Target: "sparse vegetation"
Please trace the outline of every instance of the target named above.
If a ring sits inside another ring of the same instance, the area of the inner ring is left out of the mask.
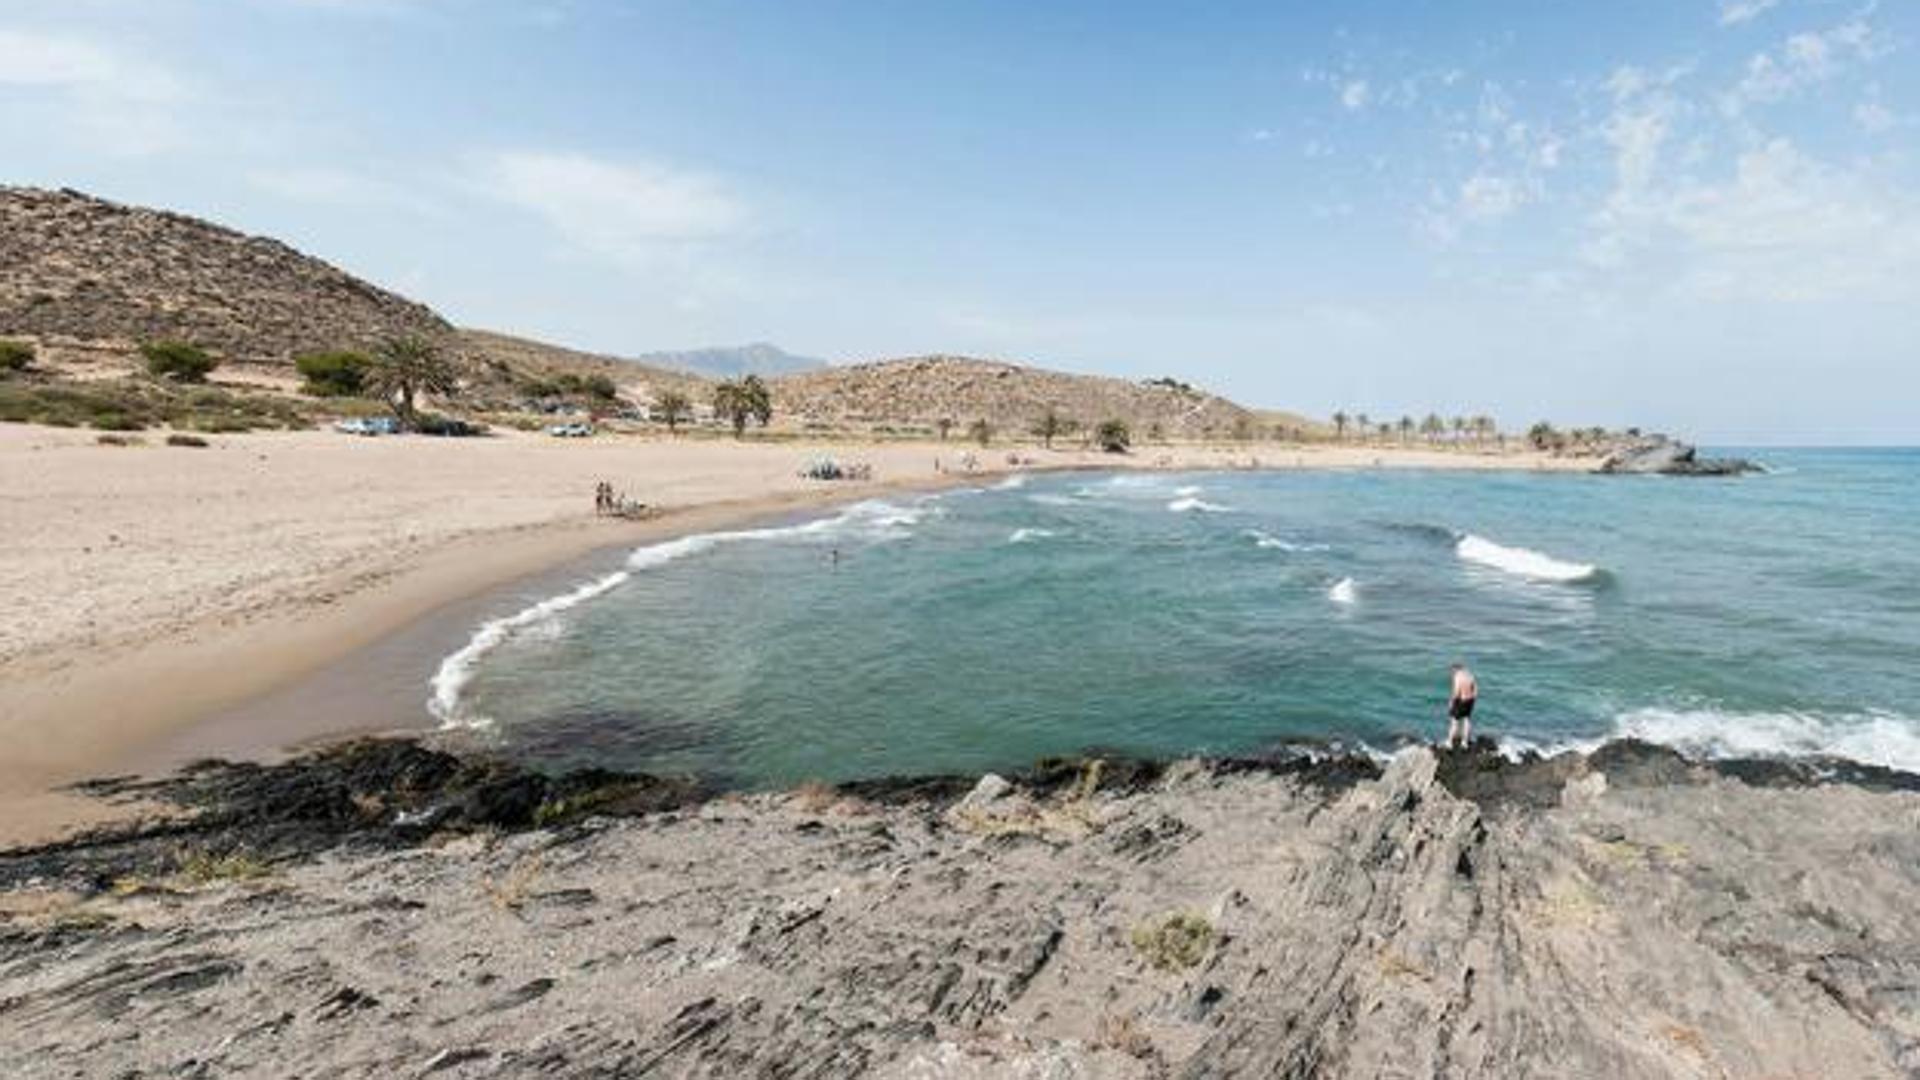
[[[367,371],[371,364],[370,357],[350,350],[304,355],[295,360],[296,369],[305,381],[302,392],[319,397],[349,397],[361,395],[365,388]]]
[[[976,419],[968,428],[968,438],[984,448],[990,444],[993,434],[993,427],[984,419]]]
[[[1197,966],[1204,961],[1216,942],[1217,934],[1211,922],[1203,916],[1195,913],[1176,913],[1160,919],[1143,922],[1132,929],[1130,940],[1136,952],[1156,969],[1167,971],[1183,971]]]
[[[1048,406],[1034,426],[1032,433],[1041,438],[1045,447],[1051,449],[1054,438],[1066,433],[1069,429],[1070,423],[1056,411],[1052,406]]]
[[[1109,419],[1099,424],[1095,432],[1095,440],[1102,450],[1108,453],[1126,453],[1130,446],[1130,432],[1126,423],[1118,419]]]
[[[178,877],[190,885],[203,886],[219,882],[254,880],[271,874],[271,867],[263,861],[244,852],[238,851],[216,854],[204,849],[182,849],[175,856]]]
[[[218,366],[218,362],[204,350],[190,343],[177,341],[157,341],[143,344],[140,349],[150,375],[185,383],[203,383],[207,375]]]
[[[159,426],[214,432],[306,427],[309,421],[296,402],[268,395],[238,394],[210,387],[180,387],[159,381],[131,378],[80,383],[58,382],[47,383],[11,382],[0,386],[0,422],[36,423],[59,427],[88,427],[108,431],[130,431]]]
[[[423,393],[449,397],[458,391],[457,371],[436,346],[420,336],[389,339],[380,347],[366,373],[365,383],[368,390],[385,401],[394,412],[403,429],[416,431],[419,421],[415,398]]]
[[[736,438],[742,437],[749,420],[757,421],[763,429],[769,423],[772,415],[771,396],[763,381],[757,375],[748,375],[740,379],[723,381],[715,388],[713,405],[716,413],[729,421]]]
[[[165,441],[167,446],[187,448],[206,448],[210,444],[203,438],[192,435],[178,433],[168,434]]]
[[[0,375],[23,371],[33,363],[36,355],[34,346],[30,343],[11,340],[0,340]]]
[[[956,421],[950,417],[941,417],[936,423],[936,428],[940,441],[946,441],[952,428],[955,426]]]

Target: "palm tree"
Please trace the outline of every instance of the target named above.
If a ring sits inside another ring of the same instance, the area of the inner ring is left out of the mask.
[[[1050,450],[1053,438],[1067,432],[1071,425],[1051,406],[1047,406],[1034,427],[1034,433],[1042,438],[1044,446]]]
[[[1397,422],[1397,426],[1402,442],[1408,441],[1415,428],[1415,423],[1410,416],[1403,415]]]
[[[393,409],[403,430],[417,430],[419,422],[415,397],[424,394],[450,396],[458,391],[458,374],[454,365],[443,356],[435,345],[421,336],[391,338],[378,347],[365,374],[364,385]]]
[[[678,391],[668,390],[661,393],[656,399],[654,405],[655,418],[663,422],[668,426],[670,434],[677,432],[677,426],[691,415],[692,403],[688,396]]]
[[[1456,443],[1463,437],[1469,423],[1464,416],[1456,415],[1450,418],[1449,423]]]
[[[1370,418],[1366,413],[1362,412],[1354,416],[1353,421],[1356,431],[1364,441],[1366,435],[1371,429]]]
[[[1337,411],[1331,418],[1336,428],[1336,439],[1344,440],[1346,428],[1349,422],[1349,415],[1343,411]]]
[[[940,441],[946,441],[955,422],[953,418],[944,416],[937,420],[935,425],[937,430]]]
[[[739,380],[725,380],[717,386],[714,393],[714,406],[716,413],[729,419],[737,439],[741,437],[750,418],[764,428],[770,420],[772,411],[769,391],[757,375],[748,375]]]
[[[970,438],[984,448],[988,446],[991,440],[993,431],[992,427],[987,420],[981,418],[976,420],[969,426],[968,433]]]
[[[1435,413],[1430,412],[1421,422],[1420,429],[1423,435],[1427,437],[1430,443],[1445,431],[1445,422]]]

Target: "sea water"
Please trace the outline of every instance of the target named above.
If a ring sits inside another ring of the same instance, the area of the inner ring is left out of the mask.
[[[1161,755],[1254,753],[1292,742],[1338,742],[1380,750],[1440,735],[1451,661],[1470,664],[1484,690],[1477,725],[1512,749],[1576,746],[1630,734],[1705,754],[1835,754],[1920,772],[1920,450],[1764,451],[1770,472],[1732,480],[1436,471],[1052,474],[1024,476],[930,496],[888,498],[773,527],[691,536],[635,550],[620,569],[485,624],[431,675],[429,706],[445,725],[535,761],[691,773],[740,786],[1000,768],[1090,749]]]

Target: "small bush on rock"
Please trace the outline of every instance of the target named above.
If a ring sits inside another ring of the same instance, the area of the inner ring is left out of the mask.
[[[0,340],[0,375],[21,371],[30,366],[35,358],[35,350],[33,345],[29,343],[9,340]]]

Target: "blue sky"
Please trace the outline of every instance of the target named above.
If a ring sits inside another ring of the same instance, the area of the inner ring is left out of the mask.
[[[1315,413],[1491,412],[1512,427],[1538,419],[1666,428],[1716,442],[1920,442],[1920,2],[1901,0],[1678,0],[1214,4],[876,3],[539,0],[11,0],[0,11],[0,178],[180,209],[281,239],[432,304],[457,321],[615,353],[762,339],[837,361],[947,351],[1136,377],[1175,374],[1250,402]]]

